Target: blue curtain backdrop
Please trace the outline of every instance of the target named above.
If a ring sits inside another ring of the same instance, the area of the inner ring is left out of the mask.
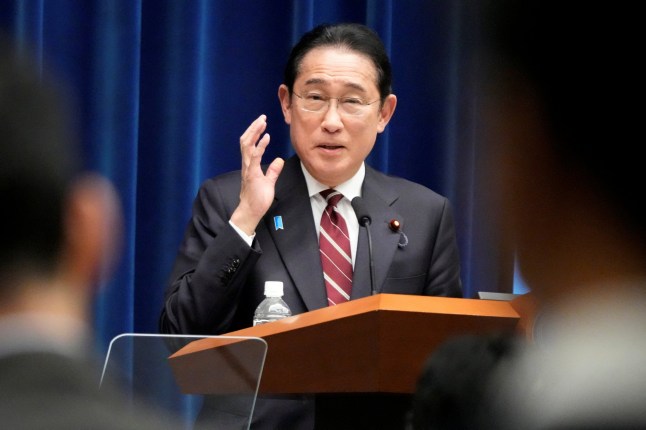
[[[474,1],[343,0],[1,0],[0,25],[20,48],[34,50],[43,65],[53,69],[72,89],[80,111],[80,124],[86,165],[112,179],[120,193],[126,222],[125,241],[121,262],[114,277],[104,287],[96,302],[95,326],[102,348],[120,332],[157,333],[157,320],[168,275],[199,184],[208,177],[240,167],[238,139],[249,123],[261,113],[267,114],[272,141],[264,159],[293,153],[278,102],[277,90],[289,49],[303,32],[322,22],[354,21],[367,24],[380,34],[392,58],[395,90],[399,101],[396,114],[367,161],[380,170],[419,182],[447,196],[454,204],[466,297],[475,297],[478,291],[512,291],[511,263],[494,245],[491,213],[483,209],[474,96],[468,71],[472,59],[467,50],[478,29]]]

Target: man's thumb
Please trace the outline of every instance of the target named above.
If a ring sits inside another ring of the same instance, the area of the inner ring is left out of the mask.
[[[266,173],[266,177],[270,179],[275,183],[282,170],[284,166],[284,160],[281,158],[275,158],[272,162],[268,167]]]

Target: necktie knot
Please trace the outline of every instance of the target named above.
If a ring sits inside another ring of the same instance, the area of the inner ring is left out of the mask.
[[[336,206],[338,203],[343,197],[343,195],[339,192],[333,189],[329,189],[325,190],[320,192],[320,193],[326,201],[329,207],[330,206]]]

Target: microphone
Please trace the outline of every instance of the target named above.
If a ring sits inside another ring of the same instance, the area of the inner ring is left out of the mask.
[[[372,243],[370,230],[371,218],[365,205],[361,197],[358,196],[352,199],[351,203],[356,215],[360,226],[365,227],[367,232],[369,257],[370,277],[371,293],[372,295],[376,294],[374,277],[374,265],[372,249]]]

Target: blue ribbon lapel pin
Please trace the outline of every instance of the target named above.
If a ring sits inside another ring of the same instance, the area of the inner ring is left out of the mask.
[[[274,222],[275,230],[283,230],[284,228],[282,217],[283,216],[275,216],[274,218]]]

